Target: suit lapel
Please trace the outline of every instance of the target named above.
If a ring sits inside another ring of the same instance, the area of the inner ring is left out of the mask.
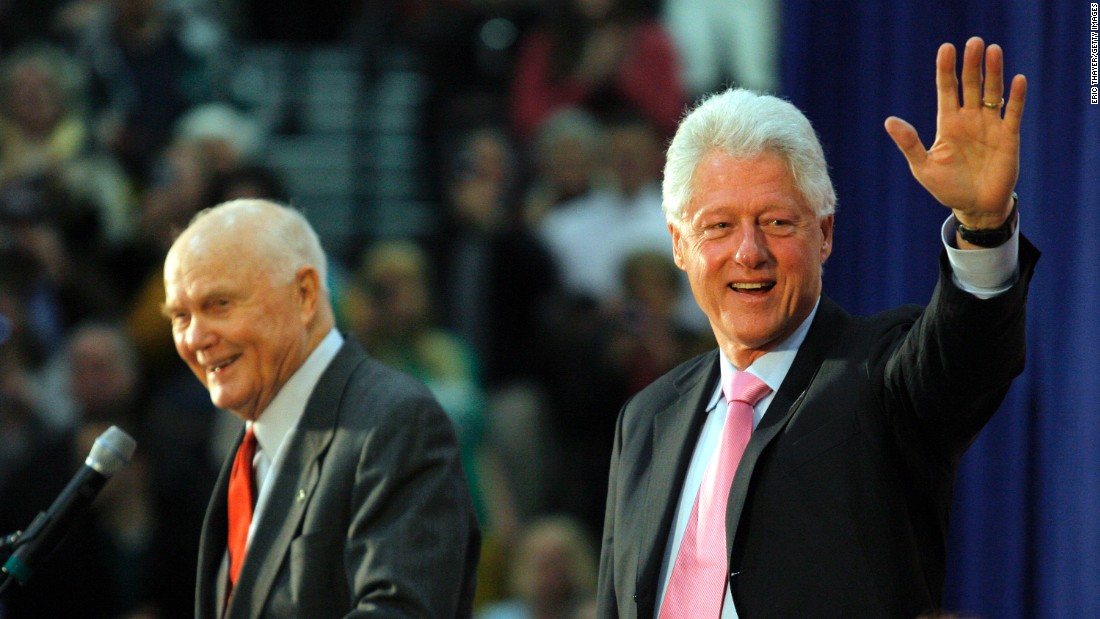
[[[243,424],[233,448],[223,464],[209,501],[200,538],[196,595],[196,611],[198,619],[214,619],[220,615],[220,607],[218,575],[227,548],[227,500],[229,477],[237,449],[243,439],[244,429]]]
[[[646,495],[646,506],[639,533],[639,548],[650,549],[639,561],[638,590],[647,591],[656,586],[669,532],[678,502],[680,489],[693,453],[698,435],[705,420],[705,409],[718,375],[718,354],[716,350],[701,358],[697,364],[687,369],[675,382],[679,396],[672,404],[656,414],[652,421],[653,445]]]
[[[289,553],[290,545],[295,537],[320,477],[321,459],[332,440],[342,392],[353,371],[365,357],[357,346],[347,341],[322,375],[310,396],[301,419],[288,438],[285,456],[266,505],[257,523],[239,579],[237,590],[248,595],[235,595],[226,617],[255,617],[263,609],[278,575]]]
[[[813,323],[777,393],[760,423],[754,431],[738,466],[727,503],[726,519],[727,537],[727,556],[731,556],[741,516],[748,494],[754,469],[761,455],[787,424],[801,404],[807,389],[815,377],[840,330],[838,326],[843,316],[843,310],[829,299],[823,296]]]

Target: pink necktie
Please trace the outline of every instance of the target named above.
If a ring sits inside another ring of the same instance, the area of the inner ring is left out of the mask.
[[[727,415],[717,452],[708,464],[679,549],[660,614],[661,619],[719,618],[725,594],[728,564],[725,522],[726,506],[734,475],[752,432],[753,410],[754,404],[772,390],[759,379],[748,372],[735,372],[722,386],[728,402]]]
[[[253,462],[257,446],[257,442],[253,431],[249,428],[237,452],[231,472],[228,494],[228,538],[227,543],[230,562],[229,577],[231,587],[236,584],[246,550],[249,530],[255,497],[253,474]]]

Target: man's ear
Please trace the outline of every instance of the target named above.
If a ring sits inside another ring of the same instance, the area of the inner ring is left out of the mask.
[[[322,292],[319,274],[314,267],[307,265],[298,269],[295,276],[296,292],[300,306],[301,317],[303,324],[310,324],[317,313]]]
[[[679,269],[685,270],[682,248],[682,235],[676,224],[672,223],[667,224],[671,236],[674,262]]]
[[[830,214],[819,220],[822,234],[821,259],[822,265],[831,254],[833,243],[834,215]]]

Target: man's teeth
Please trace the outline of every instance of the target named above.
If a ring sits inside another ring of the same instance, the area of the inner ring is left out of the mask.
[[[229,359],[217,365],[211,367],[211,371],[216,372],[222,369],[231,364],[234,359]]]
[[[730,286],[735,289],[750,290],[758,290],[763,289],[770,288],[772,284],[766,283],[754,282],[756,283],[734,283]]]

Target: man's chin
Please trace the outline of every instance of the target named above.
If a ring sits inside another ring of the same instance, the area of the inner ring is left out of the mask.
[[[726,342],[722,346],[723,350],[736,350],[746,352],[766,352],[770,350],[785,337],[780,327],[776,326],[769,328],[755,325],[750,328],[735,328],[726,330],[725,337],[719,337],[719,344]]]
[[[212,402],[217,408],[238,414],[237,412],[240,407],[240,402],[230,396],[223,391],[215,387],[210,392]]]

